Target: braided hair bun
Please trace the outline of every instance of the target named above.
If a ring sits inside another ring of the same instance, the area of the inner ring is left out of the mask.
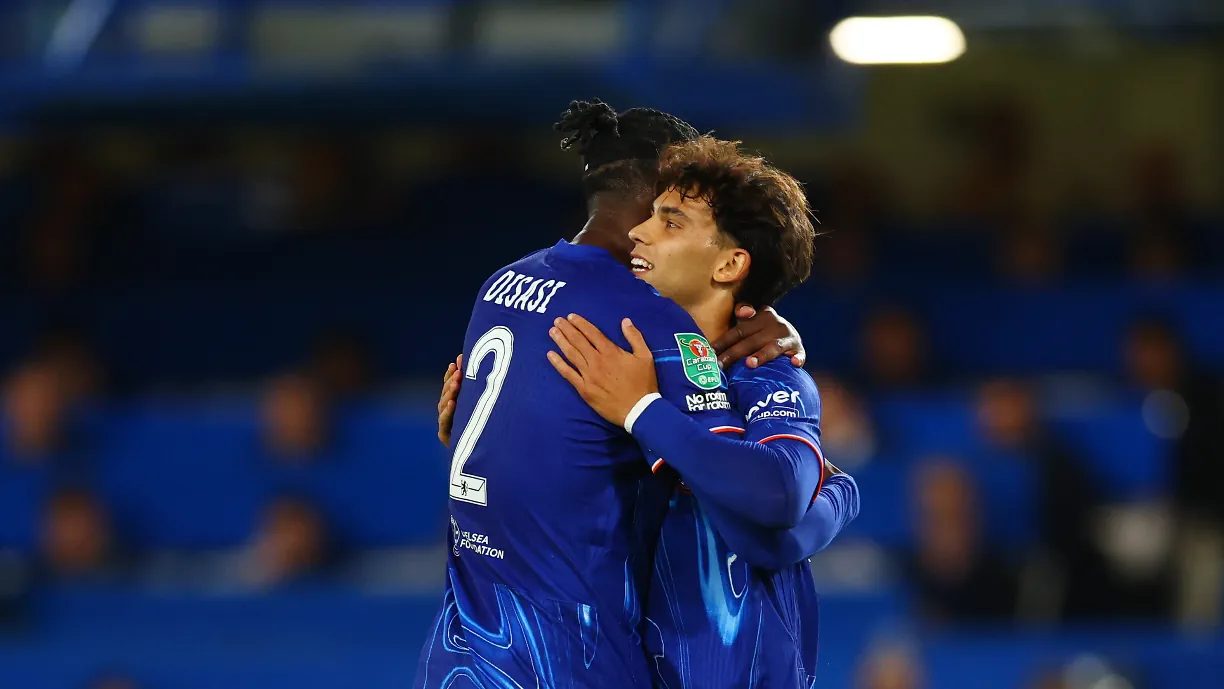
[[[598,99],[590,101],[573,101],[553,128],[567,135],[562,139],[561,148],[581,154],[588,173],[610,163],[629,160],[656,161],[660,151],[672,142],[696,140],[698,133],[692,126],[670,114],[647,108],[633,108],[618,115],[609,105]]]
[[[613,138],[619,137],[617,114],[609,105],[597,98],[591,101],[572,101],[566,111],[562,113],[561,120],[554,124],[554,129],[567,135],[561,142],[561,149],[572,150],[580,155],[585,156],[590,152],[600,134],[606,133]]]

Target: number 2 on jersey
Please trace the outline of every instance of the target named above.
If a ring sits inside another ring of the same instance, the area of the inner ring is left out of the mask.
[[[485,478],[464,473],[464,466],[475,448],[496,403],[509,368],[513,353],[513,334],[505,326],[495,326],[479,338],[466,362],[465,377],[470,380],[475,380],[484,359],[491,355],[493,359],[492,368],[486,379],[486,385],[454,449],[451,466],[449,494],[450,498],[483,506],[487,505],[487,483]]]

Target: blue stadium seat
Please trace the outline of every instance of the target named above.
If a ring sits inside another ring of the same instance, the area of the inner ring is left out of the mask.
[[[1147,429],[1141,414],[1142,399],[1133,395],[1089,409],[1083,409],[1072,415],[1064,415],[1051,421],[1052,427],[1086,463],[1089,473],[1102,488],[1105,497],[1120,500],[1153,498],[1165,493],[1170,486],[1171,443],[1155,436]]]
[[[212,407],[170,402],[161,404],[131,404],[111,412],[97,447],[104,460],[100,468],[100,489],[112,508],[118,529],[131,545],[140,548],[232,548],[245,542],[253,532],[259,512],[270,492],[260,479],[254,450],[258,445],[255,417],[250,405],[225,405]]]
[[[439,543],[445,538],[448,462],[448,452],[437,440],[434,413],[424,414],[396,406],[364,405],[347,410],[338,421],[334,447],[317,463],[301,467],[278,467],[264,463],[278,492],[296,494],[318,501],[342,545],[370,548]]]
[[[51,484],[50,473],[46,467],[23,465],[0,449],[0,550],[12,548],[24,552],[32,550],[37,543],[39,523],[43,505]]]

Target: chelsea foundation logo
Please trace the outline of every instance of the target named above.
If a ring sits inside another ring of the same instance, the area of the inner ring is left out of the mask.
[[[719,388],[721,384],[721,375],[717,360],[708,342],[703,336],[693,333],[677,333],[675,337],[679,348],[686,378],[700,389],[707,390],[713,390]]]

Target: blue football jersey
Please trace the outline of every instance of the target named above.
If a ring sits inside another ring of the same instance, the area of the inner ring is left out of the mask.
[[[562,242],[497,271],[480,290],[465,338],[464,382],[457,402],[449,483],[450,521],[448,564],[443,605],[421,653],[416,686],[437,689],[449,687],[516,688],[605,688],[650,687],[651,678],[640,635],[642,617],[638,594],[649,581],[652,552],[672,487],[654,474],[636,442],[621,428],[600,418],[545,359],[555,345],[547,334],[554,318],[577,312],[625,349],[620,320],[630,316],[655,354],[661,395],[696,415],[725,413],[730,406],[725,379],[710,348],[687,313],[637,278],[602,249]]]
[[[658,544],[652,580],[648,595],[645,639],[657,687],[666,689],[810,688],[815,677],[818,605],[810,568],[806,560],[771,570],[754,567],[729,544],[743,544],[742,550],[769,547],[779,532],[756,525],[713,503],[703,504],[682,485],[674,494]],[[820,457],[820,402],[815,384],[808,374],[783,359],[752,369],[738,363],[730,369],[730,390],[737,418],[718,429],[745,441],[764,442],[786,439],[808,444]]]

